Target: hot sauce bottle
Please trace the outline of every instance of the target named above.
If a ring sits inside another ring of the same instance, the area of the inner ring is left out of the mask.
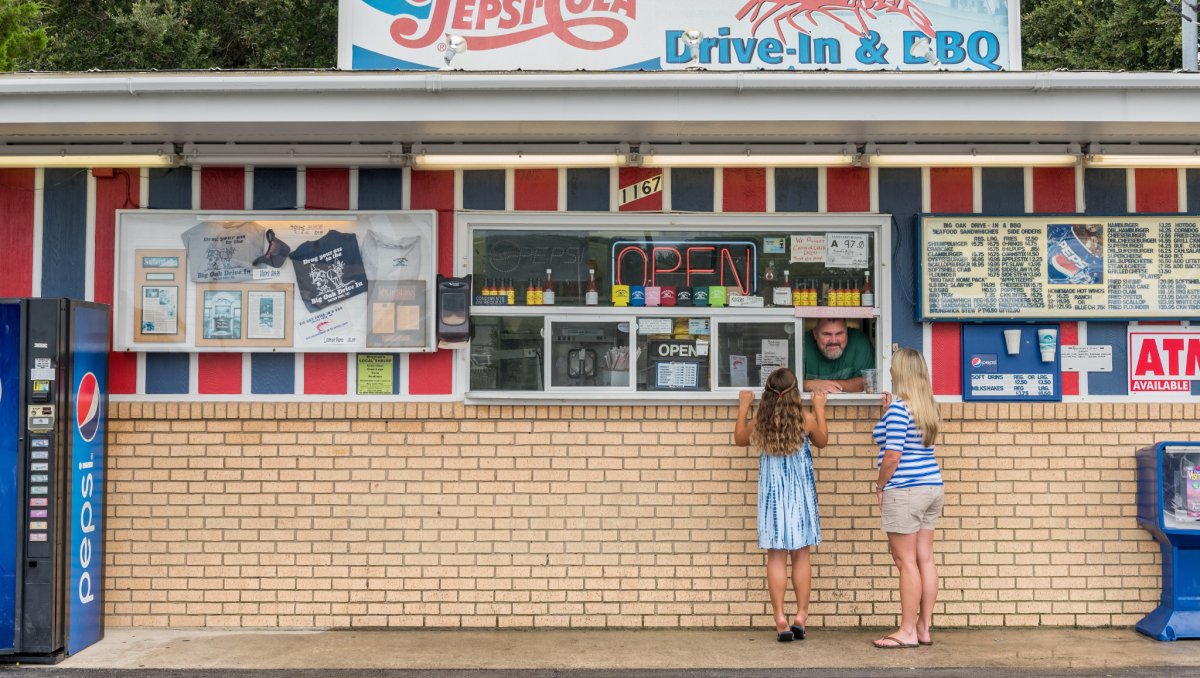
[[[593,306],[598,305],[598,298],[599,300],[598,289],[595,280],[595,268],[589,268],[589,278],[586,289],[585,296],[585,305]]]
[[[550,269],[546,269],[546,278],[542,294],[542,303],[545,305],[555,305],[555,290]]]
[[[875,303],[873,287],[870,277],[870,271],[865,271],[865,278],[861,295],[861,306],[874,307]]]

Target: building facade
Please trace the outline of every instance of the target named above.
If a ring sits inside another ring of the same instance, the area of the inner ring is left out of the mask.
[[[193,145],[176,167],[25,167],[0,170],[0,240],[11,257],[0,273],[0,296],[69,296],[119,304],[117,223],[126,211],[304,211],[433,210],[437,216],[437,271],[487,276],[488,232],[602,231],[623,238],[682,229],[698,237],[864,231],[881,300],[863,319],[883,368],[894,344],[925,353],[946,424],[938,449],[948,493],[939,535],[939,626],[1129,626],[1157,604],[1161,564],[1156,543],[1135,522],[1133,450],[1160,440],[1189,440],[1198,433],[1196,392],[1168,395],[1131,392],[1128,334],[1147,320],[1064,320],[1058,324],[1061,346],[1110,346],[1112,371],[1061,372],[1061,402],[964,402],[963,324],[919,320],[920,214],[1125,216],[1200,214],[1200,170],[1188,168],[1200,85],[1188,74],[643,74],[345,74],[10,76],[0,81],[8,106],[0,130],[10,145],[98,144],[119,155],[121,143]],[[475,347],[395,355],[391,395],[360,395],[355,353],[113,351],[110,374],[106,596],[109,626],[239,627],[741,627],[761,624],[769,609],[754,531],[757,455],[731,443],[736,393],[740,378],[720,366],[736,337],[774,337],[755,323],[778,325],[792,339],[787,361],[797,364],[807,313],[790,307],[629,313],[632,319],[701,315],[717,353],[710,387],[681,393],[640,384],[555,381],[573,369],[549,337],[534,362],[501,370],[480,359],[483,327],[498,351],[533,357],[514,323],[551,333],[625,321],[624,310],[566,303],[573,293],[560,287],[561,309],[474,306]],[[872,489],[877,396],[845,395],[830,407],[831,443],[815,455],[824,539],[814,554],[813,625],[845,626],[894,624],[900,608]],[[524,166],[427,168],[378,160],[380,145],[465,143],[498,153],[545,144],[730,146],[787,143],[798,157],[806,144],[851,146],[861,156],[869,144],[960,155],[961,164],[916,161],[904,166],[778,162],[754,166]],[[1171,148],[1180,161],[1164,166],[1038,166],[1041,148],[1071,144]],[[1019,145],[1028,162],[980,166],[971,158],[999,145]],[[620,190],[658,177],[658,186],[632,200]],[[626,327],[621,335],[636,355],[652,345]],[[1187,327],[1186,315],[1153,321],[1153,326]]]

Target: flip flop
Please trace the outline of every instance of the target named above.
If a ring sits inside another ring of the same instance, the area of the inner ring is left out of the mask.
[[[911,644],[905,643],[892,636],[888,636],[873,642],[873,646],[879,649],[901,649],[916,648],[920,646],[917,644]],[[891,641],[896,644],[879,644],[880,641]]]
[[[805,640],[806,631],[804,627],[797,626],[791,624],[790,629],[794,636],[795,640]]]
[[[934,644],[932,640],[932,639],[928,641],[922,641],[918,640],[918,645],[925,646],[931,646]]]
[[[778,642],[792,642],[794,639],[794,634],[790,629],[786,631],[777,631],[777,638]]]

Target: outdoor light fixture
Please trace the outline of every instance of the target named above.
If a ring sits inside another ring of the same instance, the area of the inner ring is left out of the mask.
[[[0,168],[78,168],[101,167],[169,167],[177,165],[179,161],[172,145],[77,145],[48,146],[28,145],[0,145]]]
[[[1148,145],[1128,145],[1104,146],[1092,145],[1084,159],[1085,167],[1106,168],[1169,167],[1196,168],[1200,166],[1200,147],[1194,146]]]
[[[464,37],[447,33],[445,36],[446,48],[444,54],[444,62],[448,68],[456,55],[466,52],[468,48],[466,39]]]
[[[553,144],[520,146],[451,144],[439,145],[427,145],[417,144],[412,147],[411,161],[413,167],[424,169],[448,169],[514,168],[603,167],[622,166],[630,163],[631,155],[628,145],[578,144]]]
[[[704,37],[704,32],[692,29],[684,32],[682,38],[689,52],[689,62],[693,64],[698,63],[700,58],[700,44]]]
[[[1056,144],[976,145],[972,146],[907,144],[885,145],[867,144],[863,157],[865,164],[876,167],[1058,167],[1075,166],[1082,155],[1078,144]]]
[[[408,160],[402,144],[184,144],[181,155],[183,163],[192,166],[240,166],[245,165],[264,166],[345,167],[404,166]]]
[[[805,167],[846,166],[856,164],[858,156],[857,149],[854,145],[825,145],[807,144],[785,145],[707,145],[673,144],[669,145],[651,145],[643,148],[639,163],[645,167]]]
[[[936,66],[940,64],[935,51],[930,40],[926,37],[918,37],[913,43],[909,51],[910,56],[914,58],[923,59],[927,62]]]

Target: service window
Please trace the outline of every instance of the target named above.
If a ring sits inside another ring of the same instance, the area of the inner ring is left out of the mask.
[[[877,215],[685,215],[556,213],[518,214],[465,213],[459,216],[458,246],[464,254],[458,273],[473,275],[472,308],[473,340],[463,364],[469,399],[504,399],[508,393],[524,398],[673,400],[726,399],[742,388],[760,389],[770,371],[784,365],[801,372],[808,335],[821,317],[839,317],[865,333],[876,353],[876,366],[884,365],[889,344],[887,255],[890,218]]]
[[[760,320],[724,320],[719,323],[717,359],[717,387],[742,389],[749,388],[759,388],[764,385],[769,374],[781,366],[797,370],[797,323],[793,321],[779,322]]]

